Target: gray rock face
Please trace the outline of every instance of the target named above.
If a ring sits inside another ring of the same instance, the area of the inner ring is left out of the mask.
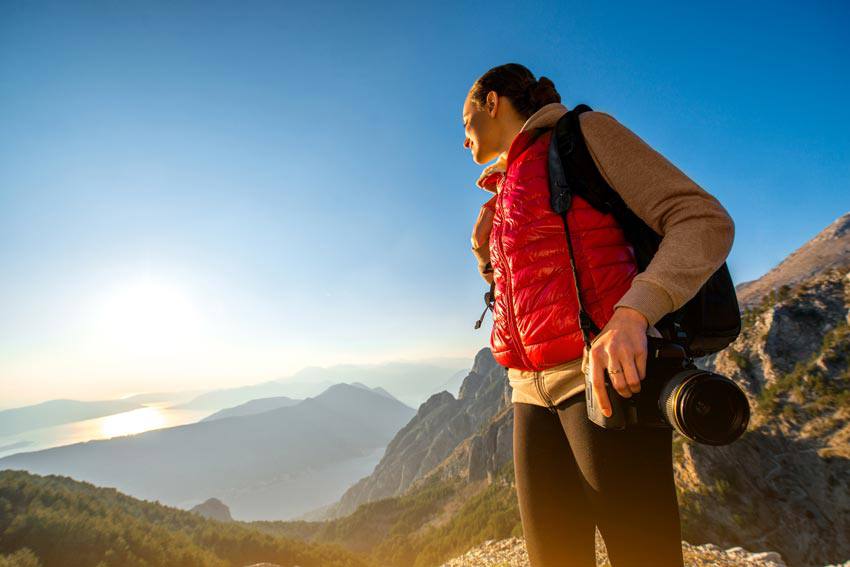
[[[327,510],[325,517],[332,518],[347,515],[363,503],[401,494],[416,481],[437,467],[460,445],[492,428],[493,417],[505,409],[505,389],[507,382],[505,370],[496,363],[489,349],[485,348],[477,353],[472,368],[462,383],[457,400],[447,390],[434,394],[420,406],[414,418],[398,432],[389,444],[383,457],[371,475],[360,480],[347,491],[336,505]],[[498,445],[510,456],[510,439],[506,448],[497,433],[489,433],[479,442],[480,448],[476,452],[474,474],[486,474],[490,458],[487,447]]]
[[[759,394],[763,387],[773,385],[779,377],[793,371],[797,363],[804,360],[819,349],[827,333],[848,320],[848,309],[847,296],[850,283],[846,277],[847,270],[835,268],[812,277],[800,283],[791,291],[786,292],[784,297],[774,302],[766,301],[760,306],[751,309],[754,314],[751,321],[745,320],[741,335],[724,351],[698,361],[700,365],[735,379],[753,394]]]
[[[788,291],[783,299],[763,306],[733,345],[705,362],[705,366],[736,380],[746,390],[754,412],[746,435],[729,446],[717,447],[685,443],[676,466],[677,483],[687,532],[698,533],[702,541],[778,550],[789,564],[807,566],[846,560],[850,555],[850,425],[850,353],[848,321],[850,310],[850,274],[842,269],[832,269],[807,279]]]

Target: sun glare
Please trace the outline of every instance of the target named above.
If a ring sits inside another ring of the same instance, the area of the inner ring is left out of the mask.
[[[165,417],[160,409],[156,407],[146,407],[127,412],[113,415],[106,417],[102,420],[101,431],[104,436],[111,437],[135,434],[165,426],[166,422]]]
[[[135,354],[163,354],[176,353],[185,348],[197,338],[202,326],[200,315],[186,293],[174,285],[149,278],[114,290],[103,297],[95,314],[95,328],[103,346]]]

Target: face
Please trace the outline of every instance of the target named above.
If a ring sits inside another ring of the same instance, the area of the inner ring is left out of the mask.
[[[471,90],[464,102],[462,115],[465,131],[464,147],[471,151],[473,161],[478,164],[484,164],[496,159],[501,151],[497,146],[498,140],[497,122],[495,118],[498,98],[495,92],[488,93],[488,98],[484,108],[479,109],[470,98]]]

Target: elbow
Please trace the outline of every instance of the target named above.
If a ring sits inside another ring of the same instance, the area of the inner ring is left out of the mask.
[[[734,221],[731,216],[727,214],[727,221],[726,225],[727,227],[725,232],[727,245],[727,254],[730,252],[735,238],[735,232],[736,230]]]
[[[714,222],[712,222],[714,229],[713,237],[717,239],[725,244],[725,250],[724,259],[730,253],[735,238],[736,228],[735,223],[732,217],[724,206],[716,201],[717,209]]]

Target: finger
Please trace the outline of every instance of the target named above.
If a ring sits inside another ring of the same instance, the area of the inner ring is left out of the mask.
[[[622,397],[627,398],[631,396],[631,392],[624,377],[622,361],[626,356],[622,349],[612,349],[608,350],[608,364],[607,368],[612,386],[617,393]],[[618,371],[612,373],[611,370]]]
[[[607,361],[604,357],[604,352],[600,350],[594,351],[592,349],[590,359],[590,369],[593,394],[597,400],[600,409],[605,417],[610,417],[612,413],[611,406],[604,383],[604,373],[605,365]]]
[[[610,356],[610,363],[609,374],[612,385],[619,395],[625,398],[629,398],[632,394],[625,380],[624,376],[622,360],[626,358],[625,356],[618,357]],[[619,372],[611,373],[610,370],[620,370]]]
[[[645,349],[643,352],[637,352],[634,358],[638,372],[640,380],[644,380],[646,376],[647,353]]]
[[[627,355],[622,361],[622,365],[625,383],[631,394],[639,393],[641,387],[640,380],[637,368],[635,364],[635,359],[633,355]]]
[[[639,350],[636,352],[634,357],[639,375],[639,379],[642,380],[646,378],[646,367],[648,354],[648,350],[646,336],[642,336],[642,343]]]

